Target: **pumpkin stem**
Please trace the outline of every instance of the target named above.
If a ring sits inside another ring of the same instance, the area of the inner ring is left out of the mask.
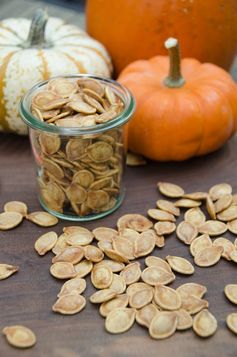
[[[169,71],[169,75],[165,78],[164,82],[165,86],[169,87],[170,88],[177,88],[182,86],[185,84],[185,80],[183,78],[181,74],[180,63],[180,57],[179,44],[177,39],[173,38],[169,38],[169,39],[165,41],[165,46],[169,53],[170,66]]]
[[[41,47],[50,47],[50,44],[46,43],[45,38],[45,28],[48,20],[48,16],[47,11],[40,8],[36,10],[31,22],[31,24],[27,40],[22,44],[23,49],[24,48]]]

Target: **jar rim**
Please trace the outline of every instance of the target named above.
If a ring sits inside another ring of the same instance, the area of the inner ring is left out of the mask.
[[[22,98],[19,104],[19,112],[23,121],[28,127],[42,131],[56,134],[64,136],[76,136],[81,135],[96,134],[124,125],[130,118],[134,112],[136,105],[135,100],[133,96],[129,90],[124,86],[114,80],[105,78],[98,76],[87,74],[78,74],[76,75],[65,75],[55,76],[43,81],[39,82],[32,87]],[[30,99],[34,92],[48,83],[49,80],[59,78],[65,78],[72,79],[81,78],[85,77],[101,81],[107,85],[111,85],[122,93],[123,97],[124,106],[124,110],[120,113],[116,117],[105,123],[95,125],[86,127],[73,128],[56,126],[57,125],[49,125],[48,123],[40,121],[40,120],[33,116],[30,110]]]

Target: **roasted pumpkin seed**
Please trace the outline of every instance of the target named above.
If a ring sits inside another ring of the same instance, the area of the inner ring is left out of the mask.
[[[76,277],[77,274],[75,269],[72,263],[68,262],[57,262],[53,264],[52,264],[50,268],[50,272],[53,277],[60,279],[67,279]]]
[[[200,284],[194,283],[187,283],[180,286],[176,289],[180,296],[181,296],[182,300],[185,300],[185,298],[191,295],[201,299],[207,291],[207,288],[204,286]]]
[[[169,337],[173,335],[174,334],[177,327],[177,320],[178,322],[177,316],[175,312],[167,311],[162,311],[155,315],[150,324],[149,329],[149,333],[152,338],[157,339],[164,339]]]
[[[37,225],[44,227],[48,227],[56,225],[58,223],[58,219],[54,216],[46,212],[42,211],[36,211],[38,212],[34,212],[27,215],[26,218]]]
[[[19,268],[20,267],[7,264],[2,264],[4,263],[0,264],[0,280],[6,279],[7,278],[19,270]]]
[[[186,211],[184,217],[185,221],[186,221],[197,227],[205,222],[206,218],[204,214],[199,207],[195,207],[197,208],[192,208]]]
[[[124,293],[126,289],[126,283],[124,277],[121,277],[123,276],[117,274],[113,274],[113,279],[111,285],[108,287],[112,290],[115,291],[117,295]]]
[[[158,266],[151,266],[144,269],[141,275],[142,280],[146,283],[154,286],[158,284],[162,284],[165,285],[170,283],[175,280],[175,276],[172,272],[168,272],[168,271]]]
[[[146,267],[147,266],[157,266],[162,268],[169,272],[172,272],[170,265],[164,260],[158,257],[154,256],[148,256],[145,260]]]
[[[233,243],[229,240],[223,237],[219,237],[213,241],[213,246],[219,246],[223,248],[223,251],[221,255],[224,258],[228,260],[231,260],[230,256],[231,252],[235,250],[235,247]]]
[[[20,224],[22,222],[23,218],[22,214],[21,214],[18,212],[2,212],[4,213],[0,213],[0,230],[8,230],[14,228]]]
[[[84,255],[84,250],[82,247],[78,246],[72,246],[68,247],[60,253],[54,257],[52,259],[52,263],[61,262],[68,262],[73,264],[77,264],[78,263],[83,259]]]
[[[127,307],[128,303],[128,295],[126,294],[120,294],[122,295],[118,295],[112,299],[106,302],[103,302],[100,307],[99,311],[102,316],[105,317],[113,310],[117,308],[123,308]]]
[[[130,152],[127,153],[126,162],[127,166],[142,166],[147,164],[147,162],[143,156],[141,155]]]
[[[89,260],[96,263],[101,261],[103,259],[104,255],[104,253],[98,248],[92,245],[87,245],[84,249],[85,258],[88,260]]]
[[[226,296],[232,303],[237,304],[237,284],[227,284],[224,289],[224,292]]]
[[[137,282],[132,284],[127,287],[127,291],[126,292],[128,296],[129,296],[133,295],[136,291],[145,290],[143,289],[148,289],[153,291],[153,287],[143,282]]]
[[[237,218],[237,207],[236,205],[232,205],[227,208],[219,213],[217,215],[218,220],[225,221],[232,221]]]
[[[217,200],[224,195],[231,194],[232,192],[232,188],[229,184],[225,183],[220,183],[222,184],[218,184],[211,187],[209,191],[209,194],[212,200],[215,201]]]
[[[78,313],[86,306],[86,300],[82,295],[78,294],[69,294],[59,297],[58,299],[52,307],[52,310],[61,314],[68,315],[70,315]]]
[[[141,325],[147,327],[148,329],[150,325],[152,320],[157,314],[159,311],[157,307],[151,303],[143,307],[136,312],[136,322]]]
[[[151,228],[153,225],[151,221],[150,221],[145,217],[139,214],[126,214],[119,218],[117,222],[117,226],[119,231],[124,230],[122,229],[128,228],[133,229],[138,232],[142,232],[147,230]]]
[[[125,332],[131,328],[134,323],[135,319],[136,311],[135,309],[124,307],[126,308],[116,308],[114,309],[107,315],[105,323],[105,327],[108,332],[115,334],[121,333]]]
[[[154,250],[156,242],[156,237],[157,237],[154,231],[150,229],[149,230],[142,232],[138,238],[136,240],[134,246],[135,246],[134,255],[135,257],[139,257],[148,255],[149,254]]]
[[[36,241],[34,247],[37,252],[39,255],[43,255],[45,254],[53,248],[57,242],[58,237],[56,233],[52,231],[50,232],[49,232],[40,236]]]
[[[179,186],[175,184],[163,182],[158,182],[157,186],[158,186],[159,191],[164,195],[168,197],[174,198],[178,198],[183,196],[184,194],[184,190]]]
[[[65,282],[61,288],[61,289],[57,297],[59,297],[70,294],[81,294],[85,291],[86,287],[86,280],[78,277],[75,277]]]
[[[202,310],[206,308],[208,308],[209,304],[207,300],[201,299],[193,295],[187,295],[189,296],[181,297],[182,301],[182,308],[184,309],[192,315],[193,314],[195,314]]]
[[[33,346],[36,342],[36,337],[33,331],[30,329],[24,326],[18,325],[14,325],[10,326],[4,327],[2,331],[6,338],[9,344],[15,347],[20,348],[28,348]]]
[[[208,267],[216,264],[220,259],[223,252],[223,247],[219,246],[210,246],[212,247],[208,247],[200,251],[195,255],[194,260],[195,264],[201,267]]]
[[[123,256],[124,256],[128,259],[134,259],[134,246],[132,242],[125,238],[122,238],[121,237],[113,239],[112,244],[113,249],[118,253]]]
[[[172,256],[168,255],[166,258],[167,261],[173,271],[183,274],[188,275],[190,275],[194,273],[194,268],[192,264],[186,259],[181,257],[176,256]]]
[[[93,263],[92,262],[85,259],[86,260],[83,260],[74,266],[76,272],[76,276],[82,278],[89,274],[91,271],[93,267]]]
[[[198,227],[198,229],[199,233],[203,234],[207,234],[210,236],[215,236],[220,235],[226,232],[227,228],[226,224],[225,223],[213,220],[208,220],[203,224]]]
[[[198,230],[196,226],[189,222],[183,221],[177,226],[177,228],[176,233],[178,238],[183,242],[188,245],[190,245],[195,238],[196,238],[198,234]]]
[[[98,265],[100,264],[107,265],[111,268],[112,272],[114,273],[122,271],[125,267],[125,264],[121,262],[110,260],[102,260]]]
[[[91,281],[94,287],[98,289],[102,289],[109,288],[113,280],[113,275],[112,271],[110,267],[105,265],[95,265],[92,270],[91,273]]]
[[[128,285],[132,284],[136,282],[140,279],[141,275],[141,271],[140,264],[139,262],[135,262],[127,265],[120,273],[120,274],[125,280],[126,285]]]
[[[227,316],[226,321],[228,327],[233,333],[237,334],[237,313],[232,313]]]
[[[161,199],[156,202],[157,207],[162,210],[174,215],[175,216],[179,216],[180,214],[180,209],[177,207],[171,202],[166,200]]]
[[[164,310],[178,310],[181,306],[182,303],[180,295],[173,289],[169,287],[158,284],[158,285],[155,286],[154,295],[154,300],[156,304]]]
[[[186,198],[182,198],[180,199],[174,203],[176,207],[183,208],[194,208],[200,206],[202,202],[201,201],[193,200]]]
[[[206,309],[205,309],[201,311],[194,317],[193,324],[193,329],[196,334],[201,337],[209,337],[215,333],[217,329],[217,321],[215,317]]]
[[[187,311],[183,309],[178,309],[180,310],[175,311],[177,318],[177,330],[185,330],[191,328],[193,324],[193,320],[191,316]]]
[[[216,215],[215,206],[212,200],[209,195],[207,195],[206,202],[206,207],[207,211],[209,214],[210,218],[214,220],[216,219]]]
[[[218,213],[219,213],[228,208],[231,204],[232,203],[232,199],[233,199],[231,194],[227,194],[222,196],[216,201],[214,205],[215,207],[215,212]]]
[[[158,236],[161,236],[170,234],[174,232],[176,228],[176,227],[175,223],[171,222],[157,222],[156,224],[155,222],[154,228]]]
[[[114,298],[117,294],[114,290],[107,288],[108,289],[103,289],[95,292],[95,293],[90,296],[90,302],[96,304],[100,304],[108,301]]]
[[[237,234],[237,219],[230,221],[227,223],[227,227],[230,232],[234,234]]]
[[[92,233],[93,233],[95,237],[99,242],[102,239],[107,238],[112,239],[117,237],[118,236],[118,232],[115,230],[111,228],[103,227],[99,227],[94,229],[93,229]]]
[[[17,212],[21,214],[24,218],[27,214],[28,210],[27,206],[24,202],[18,201],[11,201],[6,203],[5,203],[4,207],[4,211],[7,212]]]
[[[212,241],[209,236],[208,234],[203,234],[192,241],[190,247],[190,251],[193,256],[194,256],[199,252],[209,247],[212,247]]]
[[[154,219],[160,221],[166,221],[175,222],[176,220],[173,214],[169,213],[165,211],[163,211],[159,209],[149,209],[147,212],[148,216],[149,216]]]
[[[152,301],[153,297],[153,291],[154,290],[145,288],[146,289],[136,291],[132,293],[129,297],[129,303],[130,307],[137,309],[139,309],[147,305]]]

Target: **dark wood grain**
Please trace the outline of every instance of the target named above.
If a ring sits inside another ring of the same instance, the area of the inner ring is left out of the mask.
[[[25,220],[19,227],[11,231],[0,232],[0,261],[20,265],[20,271],[8,279],[0,282],[0,330],[8,324],[23,324],[33,329],[39,341],[33,349],[25,351],[18,351],[8,345],[4,338],[0,336],[0,356],[9,357],[21,356],[32,357],[42,357],[139,356],[164,356],[169,357],[174,355],[182,357],[197,356],[236,356],[237,338],[225,327],[225,317],[229,313],[237,310],[235,306],[227,301],[223,293],[224,286],[228,283],[237,283],[237,265],[223,260],[214,267],[206,269],[196,268],[195,274],[189,278],[178,275],[172,286],[176,287],[185,282],[198,282],[208,286],[207,298],[210,303],[210,310],[217,317],[219,327],[217,333],[211,338],[202,341],[191,331],[177,333],[172,338],[162,341],[156,341],[149,338],[146,329],[136,325],[127,333],[113,336],[105,332],[103,318],[99,315],[97,307],[88,303],[86,309],[76,316],[62,316],[52,312],[51,308],[62,283],[49,275],[50,262],[52,257],[51,253],[44,257],[38,257],[33,248],[34,242],[38,236],[51,229],[38,227]],[[221,150],[213,154],[181,163],[149,163],[146,167],[128,168],[125,179],[127,188],[126,198],[121,208],[109,217],[83,225],[88,228],[104,225],[115,228],[117,218],[125,213],[131,212],[146,213],[147,209],[154,206],[160,195],[155,187],[158,180],[175,182],[183,186],[187,192],[198,190],[206,190],[213,184],[224,181],[232,184],[234,191],[237,192],[237,160],[236,156],[237,138],[234,138]],[[31,211],[41,209],[36,197],[35,186],[34,167],[27,138],[1,134],[0,139],[0,176],[1,208],[6,201],[15,199],[25,201]],[[192,261],[188,247],[183,244],[173,235],[166,239],[166,245],[162,250],[155,249],[155,254],[163,258],[168,254],[183,256]],[[61,222],[54,228],[59,234],[64,226],[69,226],[70,222]],[[84,296],[88,297],[93,290],[88,279],[88,286]],[[226,236],[233,241],[235,237],[227,232]]]

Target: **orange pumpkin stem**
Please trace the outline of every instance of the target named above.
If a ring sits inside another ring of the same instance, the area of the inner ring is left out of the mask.
[[[170,88],[178,88],[184,85],[185,81],[182,76],[181,72],[180,63],[180,53],[178,40],[174,38],[169,38],[169,39],[165,41],[165,46],[168,51],[169,55],[170,62],[169,75],[165,78],[164,82],[165,86],[169,87]]]
[[[30,28],[27,40],[22,44],[23,49],[24,48],[30,48],[35,47],[42,48],[46,48],[50,47],[50,44],[46,43],[45,38],[45,29],[48,19],[48,15],[46,10],[41,9],[37,9],[35,12],[34,16],[33,16]]]

